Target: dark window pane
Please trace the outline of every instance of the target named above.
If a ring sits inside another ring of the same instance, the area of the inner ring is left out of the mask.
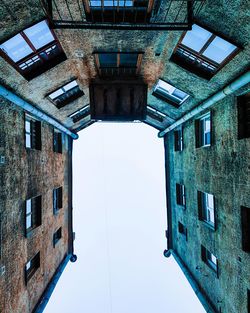
[[[138,55],[136,54],[120,54],[120,66],[127,67],[136,67],[137,63]]]
[[[117,65],[117,55],[116,53],[110,54],[112,53],[109,53],[105,54],[99,54],[99,57],[100,67],[116,67]]]

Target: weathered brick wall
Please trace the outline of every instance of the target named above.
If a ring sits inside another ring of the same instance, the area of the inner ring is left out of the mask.
[[[235,96],[229,96],[212,107],[212,122],[213,142],[210,147],[195,148],[195,131],[194,120],[190,120],[183,125],[184,139],[184,150],[175,152],[173,131],[166,138],[170,144],[170,157],[171,197],[173,233],[173,244],[175,249],[216,308],[224,313],[247,313],[247,291],[250,287],[250,254],[243,251],[241,243],[241,205],[250,207],[249,187],[250,183],[249,179],[250,175],[249,159],[250,143],[249,138],[238,140],[237,104]],[[215,198],[215,204],[217,224],[217,229],[214,231],[207,227],[204,222],[198,220],[197,190],[213,194]],[[218,258],[218,277],[201,259],[201,243]],[[185,185],[186,193],[186,210],[176,204],[175,183],[181,183]],[[178,221],[187,226],[187,241],[178,231]]]
[[[1,190],[0,208],[1,224],[1,240],[0,245],[1,249],[0,266],[5,266],[5,274],[0,277],[0,313],[26,313],[31,312],[63,258],[68,250],[68,140],[67,136],[63,136],[63,154],[53,152],[53,128],[42,121],[42,150],[26,149],[24,137],[24,112],[0,97],[0,130],[4,135],[5,146],[0,148],[5,157],[5,164],[0,166]],[[25,238],[25,199],[42,194],[42,224],[33,230],[29,238]],[[25,282],[24,269],[26,262],[35,255],[40,250],[40,267],[26,286]],[[59,210],[58,215],[53,215],[53,188],[63,186],[63,208]],[[62,226],[62,239],[53,248],[53,233]]]

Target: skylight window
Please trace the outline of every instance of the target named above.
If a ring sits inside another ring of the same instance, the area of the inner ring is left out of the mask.
[[[160,79],[159,79],[153,90],[153,95],[162,99],[162,100],[166,100],[170,102],[170,104],[171,104],[178,107],[185,101],[188,99],[189,95],[181,90],[176,88],[170,84]]]
[[[46,20],[44,20],[22,31],[11,38],[0,44],[0,55],[6,59],[10,64],[28,80],[29,80],[43,73],[66,59],[66,57],[59,43],[54,34],[50,29]]]
[[[194,24],[192,30],[186,32],[182,40],[178,44],[173,55],[172,54],[171,60],[190,71],[202,77],[209,79],[232,58],[240,50],[237,46],[218,36],[196,24]]]
[[[76,81],[77,80],[74,80],[70,82],[61,87],[53,92],[47,96],[59,109],[63,107],[71,102],[84,95],[83,91],[81,91]]]

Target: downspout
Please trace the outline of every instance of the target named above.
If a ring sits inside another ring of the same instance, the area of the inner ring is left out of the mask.
[[[33,116],[50,124],[59,130],[70,136],[74,139],[78,139],[79,136],[75,133],[71,131],[53,118],[48,115],[40,110],[36,108],[32,105],[24,100],[23,99],[12,92],[6,89],[4,86],[0,85],[0,96],[1,96],[15,104],[19,107],[32,114]]]
[[[164,130],[158,133],[158,137],[163,137],[164,135],[172,130],[185,122],[201,112],[206,109],[207,109],[213,105],[227,96],[233,93],[250,82],[250,71],[249,71],[244,74],[231,83],[222,90],[218,92],[209,98],[204,102],[186,114],[174,123],[168,127]]]
[[[207,313],[216,313],[216,311],[209,302],[209,300],[205,297],[201,291],[199,286],[191,273],[185,265],[181,259],[173,249],[171,249],[167,251],[169,251],[169,255],[171,253],[179,266],[187,279],[196,295],[203,306]]]

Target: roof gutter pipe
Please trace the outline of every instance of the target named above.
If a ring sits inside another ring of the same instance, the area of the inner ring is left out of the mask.
[[[228,85],[222,90],[210,97],[204,102],[186,114],[174,123],[162,131],[158,133],[158,137],[162,137],[167,133],[171,131],[188,120],[190,119],[204,110],[207,109],[213,105],[227,96],[233,93],[250,82],[250,71],[249,71],[244,74]]]
[[[202,293],[199,286],[191,273],[184,264],[180,258],[177,254],[173,249],[169,249],[169,255],[171,251],[171,253],[179,266],[186,277],[191,286],[199,300],[203,306],[207,313],[216,313],[216,312],[210,304],[208,300],[206,298]],[[167,257],[169,256],[168,254]]]
[[[12,92],[6,89],[4,86],[0,85],[0,96],[1,96],[10,101],[31,114],[35,117],[46,122],[50,124],[59,130],[70,136],[74,139],[78,139],[79,136],[75,133],[71,131],[53,118],[48,115],[40,110],[36,108],[31,104],[26,101]]]

